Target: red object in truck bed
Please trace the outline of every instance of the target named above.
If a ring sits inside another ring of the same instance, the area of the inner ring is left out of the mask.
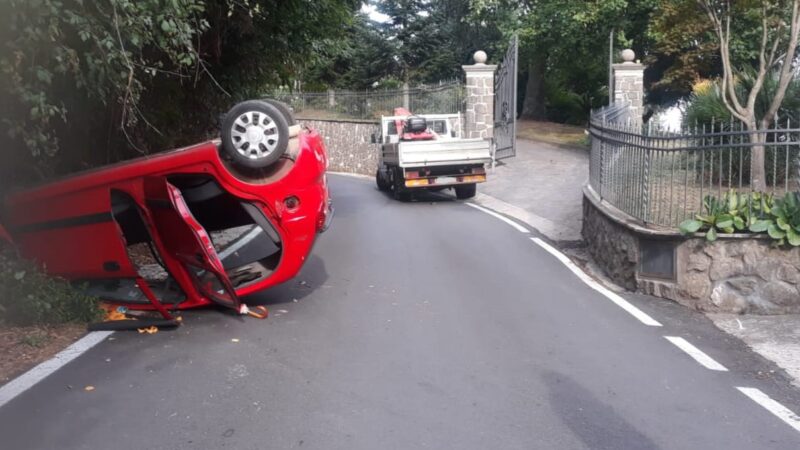
[[[213,302],[242,311],[239,298],[285,281],[296,275],[308,256],[318,233],[326,229],[331,213],[325,174],[327,158],[322,139],[315,131],[305,130],[293,137],[285,154],[272,167],[256,172],[242,173],[220,157],[216,142],[207,142],[82,173],[40,187],[10,195],[5,199],[3,223],[23,256],[38,261],[50,273],[76,282],[90,293],[113,303],[123,304],[134,309],[157,309],[167,317],[169,310],[203,306]],[[223,240],[243,234],[232,251],[224,252],[224,261],[217,252]]]

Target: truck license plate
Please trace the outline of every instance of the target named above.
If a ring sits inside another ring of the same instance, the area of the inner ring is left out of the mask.
[[[457,183],[457,178],[455,177],[437,177],[436,180],[436,184],[450,184]]]

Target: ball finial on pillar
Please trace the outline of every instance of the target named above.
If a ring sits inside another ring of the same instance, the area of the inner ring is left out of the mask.
[[[473,58],[475,63],[478,64],[484,64],[487,60],[487,55],[484,51],[480,50],[479,50],[474,53]]]
[[[625,49],[620,52],[621,59],[622,58],[624,63],[633,63],[636,55],[634,51],[630,49]]]

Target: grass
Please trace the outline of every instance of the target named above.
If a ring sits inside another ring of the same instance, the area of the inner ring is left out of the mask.
[[[588,147],[588,136],[586,135],[584,127],[571,125],[548,122],[527,120],[519,120],[517,123],[517,138],[532,140],[558,145],[562,145],[584,147]]]
[[[74,288],[65,280],[48,276],[37,265],[18,257],[15,251],[9,246],[0,244],[0,324],[12,326],[49,325],[68,323],[87,323],[102,317],[97,299],[83,294]]]

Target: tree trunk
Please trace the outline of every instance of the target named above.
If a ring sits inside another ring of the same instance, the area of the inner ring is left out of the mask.
[[[764,144],[767,136],[763,133],[755,133],[760,128],[758,123],[754,120],[746,122],[747,129],[752,133],[750,136],[751,149],[750,180],[752,190],[758,192],[765,192],[767,188],[766,182],[765,159],[765,148]]]
[[[546,56],[539,56],[531,62],[529,66],[528,77],[526,85],[526,90],[521,117],[526,119],[541,120],[546,120],[545,97],[544,83],[546,68]]]

